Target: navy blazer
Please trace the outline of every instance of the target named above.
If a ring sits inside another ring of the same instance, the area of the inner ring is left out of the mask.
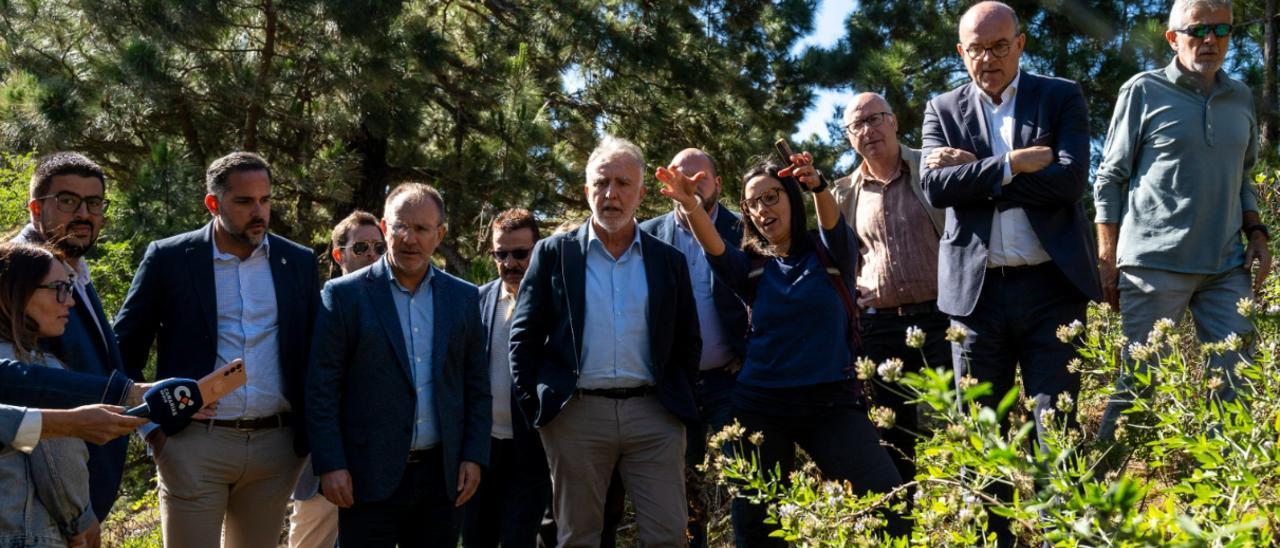
[[[581,365],[582,337],[584,330],[586,260],[589,219],[577,230],[554,235],[538,242],[521,286],[512,320],[510,361],[515,383],[516,398],[522,412],[537,427],[548,425],[574,394]],[[689,424],[697,423],[698,415],[692,389],[699,366],[701,343],[698,320],[686,263],[683,253],[640,230],[641,249],[648,283],[650,365],[658,398],[669,412]]]
[[[213,371],[217,358],[217,310],[213,264],[213,244],[210,223],[199,229],[150,243],[115,322],[115,330],[126,371],[136,380],[141,380],[152,346],[156,342],[156,378],[184,377],[198,379]],[[298,420],[305,416],[303,388],[319,291],[319,280],[315,257],[311,249],[268,233],[270,266],[276,298],[279,328],[277,338],[284,394]],[[295,449],[300,456],[306,454],[305,428],[296,427]]]
[[[748,316],[746,306],[733,291],[713,274],[712,287],[712,296],[724,335],[726,336],[735,356],[740,362],[745,358],[748,329]],[[737,248],[741,246],[743,227],[738,216],[722,206],[718,206],[718,211],[714,225],[726,246]],[[676,214],[672,212],[640,223],[641,230],[650,233],[665,243],[675,246]]]
[[[403,475],[412,440],[412,428],[416,420],[416,392],[409,358],[391,287],[392,274],[384,259],[366,268],[328,282],[323,290],[307,382],[308,428],[311,441],[313,469],[317,475],[345,468],[351,474],[356,502],[384,501],[394,493]],[[484,360],[485,332],[480,320],[477,287],[436,269],[431,282],[434,315],[431,364],[434,377],[434,400],[443,452],[443,472],[449,498],[456,497],[458,472],[461,460],[488,466],[492,409],[488,365]]]
[[[94,375],[40,365],[34,365],[7,359],[0,359],[0,404],[41,409],[69,409],[85,405],[100,403],[122,406],[126,404],[132,383],[123,373],[115,372],[108,376]]]
[[[938,306],[943,312],[956,316],[970,315],[976,305],[984,281],[992,220],[998,206],[1022,206],[1038,239],[1055,264],[1085,299],[1102,299],[1091,233],[1081,202],[1086,193],[1090,147],[1087,106],[1081,88],[1072,81],[1022,72],[1016,96],[1014,149],[1043,144],[1054,149],[1056,161],[1039,172],[1016,174],[1009,185],[1003,185],[1003,157],[994,157],[977,89],[970,83],[933,98],[927,106],[922,129],[921,185],[931,206],[946,209],[946,225],[940,241]],[[951,147],[974,152],[977,162],[929,170],[923,160],[937,147]]]
[[[41,339],[41,346],[55,356],[70,370],[107,377],[114,372],[125,372],[120,351],[108,317],[92,284],[86,286],[87,302],[81,301],[79,293],[75,294],[77,302],[71,311],[62,336]],[[124,436],[102,445],[86,444],[89,452],[90,496],[95,515],[107,516],[116,499],[124,470],[129,438]],[[45,238],[33,225],[28,224],[13,241],[44,246]]]

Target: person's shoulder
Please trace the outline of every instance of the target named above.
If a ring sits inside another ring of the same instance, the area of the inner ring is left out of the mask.
[[[640,230],[656,236],[661,229],[664,223],[674,222],[674,212],[668,212],[668,213],[655,217],[639,223]]]
[[[496,278],[478,287],[478,293],[482,299],[490,293],[498,290],[499,284],[501,282],[501,278]]]
[[[205,225],[200,228],[153,241],[149,247],[153,252],[159,256],[167,256],[173,254],[182,252],[194,245],[210,242],[210,238],[207,232],[209,229],[209,225]]]
[[[654,235],[644,231],[640,231],[642,248],[647,246],[646,252],[656,252],[671,257],[675,257],[680,259],[681,264],[684,264],[684,256],[683,252]]]
[[[310,248],[281,236],[274,234],[269,234],[270,244],[272,250],[276,250],[282,255],[299,260],[308,260],[315,263],[315,254]]]
[[[436,283],[438,287],[450,291],[459,291],[466,294],[475,295],[478,293],[478,288],[474,284],[459,277],[437,268],[434,272],[433,276],[437,277]]]
[[[972,84],[966,83],[935,96],[928,102],[937,110],[944,110],[958,104],[959,102],[966,94],[971,92],[969,88]]]

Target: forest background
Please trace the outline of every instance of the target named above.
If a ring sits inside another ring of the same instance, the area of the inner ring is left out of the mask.
[[[856,2],[834,47],[800,47],[800,40],[814,30],[817,0],[524,0],[2,0],[0,9],[0,228],[17,227],[26,221],[26,189],[33,157],[56,150],[79,150],[103,165],[108,173],[109,221],[91,258],[94,279],[109,314],[117,310],[147,243],[205,224],[203,172],[208,162],[233,150],[257,150],[274,164],[272,231],[326,255],[330,227],[356,207],[378,213],[389,185],[405,180],[425,180],[441,189],[449,206],[450,235],[436,254],[440,266],[480,284],[494,276],[485,231],[494,214],[510,206],[528,207],[548,226],[589,215],[582,187],[585,159],[603,132],[627,137],[645,149],[649,173],[685,146],[701,147],[718,161],[726,205],[740,197],[739,174],[777,138],[791,135],[822,88],[881,92],[896,110],[904,142],[916,147],[925,101],[969,79],[955,50],[957,19],[971,1],[885,0]],[[1169,4],[1166,0],[1011,0],[1028,36],[1023,68],[1079,81],[1089,102],[1095,165],[1119,87],[1137,72],[1164,66],[1172,56],[1163,36]],[[1265,145],[1257,173],[1268,222],[1276,222],[1278,115],[1276,92],[1277,0],[1236,0],[1236,26],[1226,70],[1252,87]],[[107,528],[112,544],[150,545],[159,537],[154,527],[131,525],[155,503],[151,460],[135,451],[125,495]],[[825,132],[793,146],[810,151],[829,174],[848,171],[848,149],[834,108]],[[647,218],[669,209],[652,187],[639,215]]]

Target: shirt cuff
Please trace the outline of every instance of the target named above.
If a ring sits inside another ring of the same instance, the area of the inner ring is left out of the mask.
[[[27,454],[31,453],[39,442],[42,429],[42,413],[37,409],[27,409],[14,436],[12,445],[17,450]]]
[[[1002,185],[1007,185],[1011,183],[1013,176],[1011,166],[1011,153],[1005,153],[1002,164],[1003,168],[1003,174]]]

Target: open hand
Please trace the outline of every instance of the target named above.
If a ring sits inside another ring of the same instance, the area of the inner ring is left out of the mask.
[[[790,157],[791,165],[779,171],[779,176],[782,177],[794,176],[800,183],[804,189],[811,190],[819,186],[821,182],[820,176],[813,164],[812,155],[808,152],[801,152],[803,153],[794,154]]]
[[[146,422],[148,419],[123,415],[123,407],[103,404],[96,404],[78,407],[70,410],[42,410],[42,437],[76,437],[100,446],[118,437],[127,435]]]
[[[688,177],[674,165],[670,167],[659,167],[655,173],[656,179],[664,185],[660,193],[676,202],[686,212],[692,211],[700,206],[701,199],[696,190],[698,183],[707,178],[706,172],[700,171],[692,177]]]

